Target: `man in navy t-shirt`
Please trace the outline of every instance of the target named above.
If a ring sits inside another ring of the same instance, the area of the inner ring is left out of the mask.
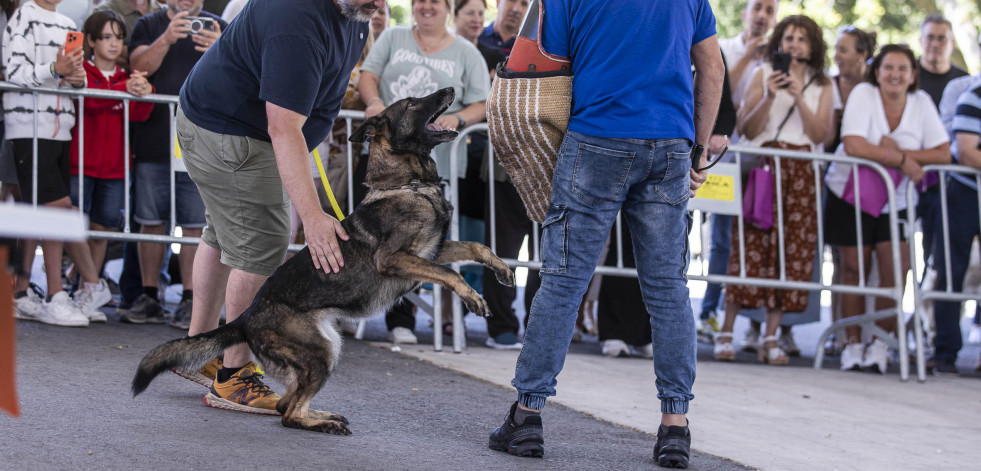
[[[500,50],[505,56],[509,55],[514,44],[515,39],[529,6],[529,0],[498,0],[498,16],[491,24],[487,26],[478,38],[478,42],[488,47]]]
[[[202,0],[167,0],[167,8],[141,17],[136,22],[129,42],[130,62],[134,70],[147,72],[149,81],[160,95],[176,95],[195,64],[217,39],[227,24],[217,16],[201,11]],[[166,104],[156,104],[147,121],[131,123],[132,151],[135,156],[134,201],[133,217],[143,234],[163,234],[171,219],[170,176],[172,109]],[[123,296],[129,307],[120,311],[121,321],[136,323],[163,323],[164,313],[157,287],[166,247],[159,243],[139,243],[137,258],[129,247],[124,261]],[[204,206],[195,186],[186,173],[175,173],[175,222],[187,237],[199,237],[205,224]],[[186,331],[192,300],[192,269],[196,245],[183,245],[178,259],[185,289],[182,300],[170,324]],[[206,17],[213,25],[197,34],[191,34],[191,18]],[[142,280],[142,292],[129,287],[138,279]],[[133,272],[138,267],[139,277]]]
[[[620,0],[616,9],[591,0],[548,0],[542,33],[544,51],[571,59],[573,108],[554,172],[551,199],[543,225],[541,286],[533,301],[524,342],[512,382],[519,394],[503,425],[490,434],[489,447],[516,455],[541,457],[544,452],[541,411],[548,397],[555,395],[556,377],[562,368],[575,325],[577,310],[618,213],[622,211],[634,240],[634,253],[644,302],[651,319],[656,384],[662,420],[653,456],[660,466],[687,468],[691,441],[686,419],[695,374],[696,338],[686,276],[689,254],[687,238],[690,221],[686,203],[707,176],[693,169],[692,157],[704,168],[706,150],[719,107],[724,69],[715,29],[715,19],[708,0]]]
[[[341,269],[343,261],[336,237],[348,238],[339,222],[322,211],[308,164],[308,153],[327,137],[339,109],[352,71],[365,46],[369,32],[368,23],[374,11],[383,6],[384,0],[266,0],[249,2],[221,38],[196,65],[181,90],[177,131],[187,170],[199,188],[207,210],[208,221],[195,261],[195,295],[189,335],[216,329],[224,297],[228,322],[238,317],[252,301],[259,288],[284,259],[290,236],[290,200],[303,222],[307,244],[315,266],[327,272]],[[274,415],[278,396],[262,383],[245,344],[240,344],[227,349],[204,403],[214,407]]]

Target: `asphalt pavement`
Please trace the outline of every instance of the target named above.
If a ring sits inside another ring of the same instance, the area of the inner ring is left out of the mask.
[[[545,416],[546,453],[544,459],[519,458],[487,449],[487,436],[502,420],[515,395],[505,388],[358,340],[346,339],[340,366],[313,402],[314,408],[341,413],[351,421],[352,436],[335,436],[283,428],[277,418],[207,408],[200,400],[206,388],[169,373],[159,376],[144,394],[133,399],[128,388],[140,358],[156,345],[181,334],[166,326],[138,326],[119,324],[113,314],[107,324],[72,329],[19,321],[17,377],[23,416],[17,420],[0,413],[0,470],[86,469],[110,470],[119,469],[468,469],[653,469],[653,436],[596,419],[556,404],[548,405]],[[695,452],[692,470],[738,470],[750,469],[725,459]],[[280,392],[283,386],[270,382]]]

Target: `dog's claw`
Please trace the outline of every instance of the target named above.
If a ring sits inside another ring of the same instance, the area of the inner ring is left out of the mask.
[[[475,296],[474,298],[466,300],[464,302],[469,312],[471,312],[481,317],[490,317],[492,314],[485,300],[479,296]]]
[[[508,267],[506,267],[502,270],[496,271],[496,277],[500,284],[507,287],[515,287],[515,277],[513,271]]]

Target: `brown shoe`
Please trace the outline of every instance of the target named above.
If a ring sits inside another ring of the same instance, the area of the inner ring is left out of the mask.
[[[280,396],[272,392],[269,387],[262,382],[263,375],[257,371],[255,362],[251,362],[243,367],[225,382],[220,384],[217,379],[212,382],[210,393],[203,397],[203,402],[210,407],[266,415],[281,415],[276,409]]]
[[[190,380],[209,389],[216,378],[218,369],[222,368],[222,357],[216,357],[203,366],[197,371],[184,369],[171,369],[172,372],[186,379]]]

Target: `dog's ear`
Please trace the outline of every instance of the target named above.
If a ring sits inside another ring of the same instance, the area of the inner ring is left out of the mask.
[[[354,142],[364,142],[373,138],[375,134],[382,131],[387,124],[387,121],[379,115],[376,115],[364,121],[352,134],[349,138],[349,141]]]

